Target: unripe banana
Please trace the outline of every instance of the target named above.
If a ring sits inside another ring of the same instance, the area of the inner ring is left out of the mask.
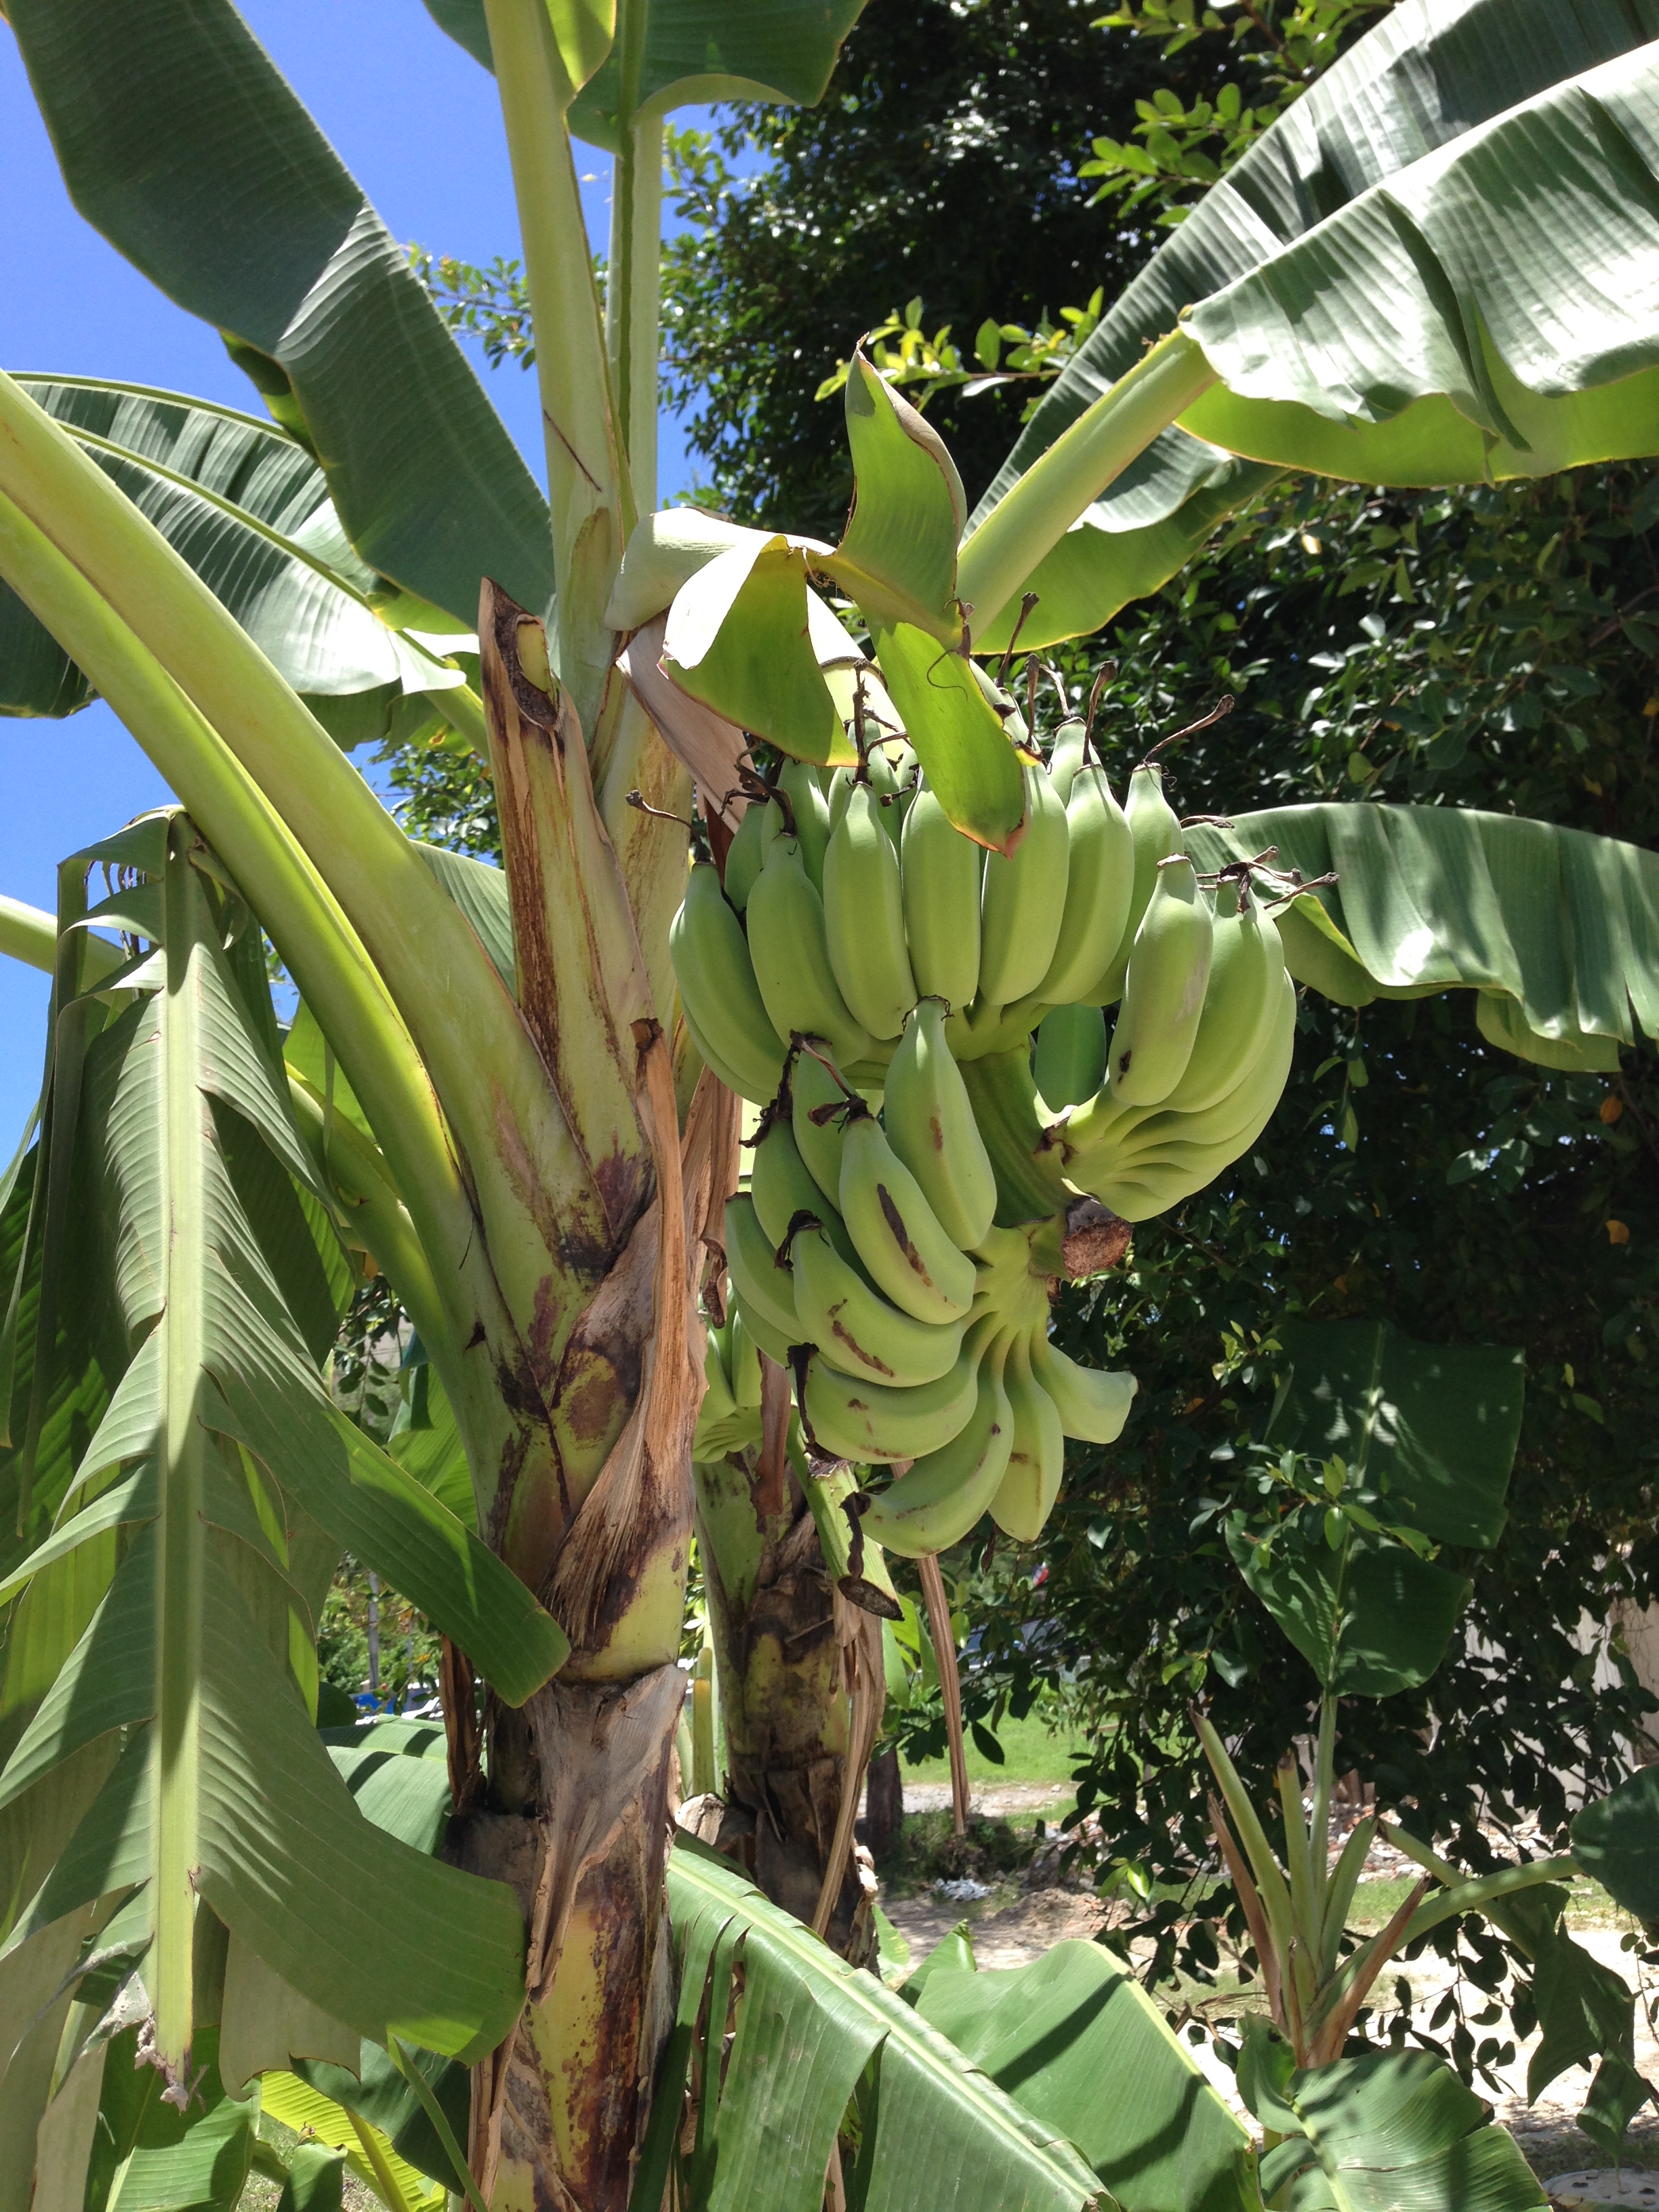
[[[861,1464],[915,1459],[941,1447],[959,1433],[974,1411],[977,1391],[977,1362],[965,1345],[949,1372],[933,1382],[905,1389],[853,1380],[815,1356],[808,1370],[805,1408],[807,1424],[819,1447]]]
[[[931,1325],[904,1313],[875,1292],[836,1251],[824,1230],[816,1225],[799,1227],[791,1241],[795,1305],[803,1340],[812,1341],[829,1364],[857,1379],[905,1387],[936,1381],[953,1366],[961,1349],[964,1322]]]
[[[730,1326],[730,1348],[732,1396],[737,1409],[751,1412],[759,1410],[762,1401],[762,1382],[758,1347],[744,1323],[740,1309],[733,1311]]]
[[[975,1294],[975,1265],[943,1228],[917,1180],[897,1156],[877,1119],[860,1101],[850,1112],[844,1135],[840,1188],[840,1212],[863,1265],[875,1285],[908,1314],[921,1321],[940,1324],[965,1316]]]
[[[1006,1227],[1052,1215],[1064,1207],[1067,1199],[1058,1153],[1043,1149],[1044,1125],[1039,1117],[1029,1048],[1024,1044],[1009,1051],[988,1054],[963,1065],[960,1070],[976,1122],[994,1170],[997,1188],[996,1223]]]
[[[1032,1543],[1041,1533],[1058,1492],[1064,1468],[1064,1437],[1060,1415],[1051,1397],[1034,1376],[1028,1338],[1015,1339],[1004,1369],[1004,1382],[1012,1415],[1012,1438],[1007,1468],[988,1508],[998,1528],[1017,1542]]]
[[[1132,772],[1124,809],[1134,852],[1133,884],[1121,941],[1105,974],[1087,994],[1098,1004],[1112,1004],[1120,997],[1134,939],[1151,900],[1159,862],[1185,850],[1179,819],[1164,796],[1162,770],[1153,763],[1144,763]]]
[[[781,1340],[784,1347],[807,1340],[809,1333],[798,1317],[795,1284],[790,1267],[777,1264],[776,1248],[766,1238],[750,1196],[741,1193],[727,1200],[724,1212],[725,1249],[728,1273],[743,1310],[745,1325],[757,1342],[774,1358],[781,1357],[772,1346]]]
[[[1066,811],[1042,768],[1027,763],[1024,772],[1027,830],[1011,858],[988,852],[982,890],[979,994],[984,1003],[1004,1006],[1033,993],[1048,971],[1054,952],[1066,905],[1068,873],[1068,840]]]
[[[1112,793],[1104,770],[1094,763],[1079,768],[1073,781],[1066,811],[1069,857],[1065,906],[1054,957],[1036,992],[1036,998],[1052,1006],[1091,999],[1115,960],[1123,939],[1134,886],[1135,854],[1129,823]]]
[[[830,965],[822,899],[805,872],[799,840],[781,834],[775,839],[750,896],[747,911],[750,954],[760,994],[774,1027],[783,1040],[798,1031],[827,1039],[837,1060],[849,1064],[864,1057],[871,1041],[847,1006]]]
[[[1159,863],[1155,889],[1135,939],[1122,1000],[1109,1049],[1108,1083],[1115,1096],[1127,1104],[1154,1104],[1166,1098],[1186,1071],[1201,1015],[1209,969],[1212,923],[1208,904],[1199,886],[1190,860],[1182,855]]]
[[[725,1365],[720,1333],[711,1327],[708,1330],[704,1364],[705,1389],[702,1413],[714,1420],[723,1419],[738,1410],[728,1373]]]
[[[670,949],[687,1024],[701,1054],[721,1081],[741,1095],[758,1100],[772,1097],[781,1074],[784,1050],[766,1011],[741,926],[723,894],[715,869],[702,862],[691,869],[684,899],[670,927]]]
[[[734,1317],[740,1310],[744,1316],[745,1329],[755,1347],[763,1352],[779,1365],[789,1371],[791,1349],[799,1340],[799,1328],[786,1330],[775,1328],[763,1319],[752,1307],[745,1307],[739,1292],[734,1299]]]
[[[890,799],[897,789],[897,779],[891,762],[880,745],[872,745],[866,755],[862,775],[857,767],[845,767],[834,771],[829,787],[828,805],[831,830],[838,826],[854,789],[867,784],[878,800]]]
[[[802,1049],[795,1058],[791,1070],[792,1127],[799,1153],[829,1206],[838,1208],[842,1158],[844,1138],[844,1110],[848,1102],[848,1091],[812,1052]]]
[[[1069,717],[1060,726],[1054,738],[1048,764],[1051,783],[1062,805],[1068,805],[1076,775],[1083,761],[1086,726],[1080,718]]]
[[[1033,1073],[1042,1104],[1054,1112],[1094,1097],[1105,1078],[1107,1041],[1103,1013],[1100,1008],[1087,1005],[1059,1005],[1051,1009],[1037,1029]]]
[[[822,894],[825,854],[830,833],[827,801],[816,769],[811,763],[792,760],[786,763],[780,774],[777,785],[789,802],[808,878]]]
[[[1006,1473],[1012,1442],[1012,1413],[1002,1379],[1009,1339],[998,1333],[980,1361],[975,1409],[957,1435],[945,1445],[920,1458],[871,1505],[861,1522],[865,1536],[903,1556],[921,1557],[947,1548],[966,1536],[992,1502]],[[994,1331],[993,1321],[981,1326]]]
[[[854,1018],[875,1038],[896,1037],[917,996],[906,944],[899,857],[870,787],[860,784],[851,792],[847,807],[830,838],[824,862],[823,901],[829,956],[837,984]]]
[[[1198,1114],[1225,1097],[1255,1060],[1273,1024],[1279,1001],[1279,980],[1285,969],[1279,932],[1246,894],[1242,908],[1236,885],[1224,883],[1218,893],[1210,970],[1203,1011],[1187,1068],[1164,1104],[1168,1108]]]
[[[960,1250],[974,1251],[991,1229],[997,1205],[996,1176],[960,1071],[945,1038],[945,1008],[939,998],[927,998],[913,1012],[887,1074],[884,1099],[884,1120],[888,1142],[921,1187],[942,1228]]]
[[[1052,1344],[1043,1331],[1036,1331],[1029,1339],[1033,1374],[1055,1405],[1064,1435],[1097,1444],[1111,1444],[1121,1432],[1138,1386],[1136,1376],[1125,1371],[1085,1370]]]
[[[734,910],[742,913],[763,864],[767,850],[783,825],[782,811],[773,800],[751,799],[746,806],[726,855],[724,874],[725,892]]]
[[[849,1263],[857,1264],[856,1248],[837,1209],[827,1202],[801,1157],[790,1121],[773,1115],[752,1148],[750,1192],[764,1236],[774,1249],[781,1244],[794,1218],[803,1211],[819,1217],[836,1249]]]
[[[906,816],[901,848],[904,927],[917,994],[940,997],[952,1011],[968,1006],[979,988],[981,879],[985,849],[955,829],[934,793],[925,787],[917,792]]]
[[[758,1407],[740,1407],[732,1395],[722,1359],[718,1332],[710,1328],[705,1362],[706,1390],[700,1406],[691,1446],[691,1458],[699,1461],[715,1461],[756,1441],[760,1425]],[[758,1366],[750,1351],[748,1364],[755,1369],[756,1395],[758,1400]],[[737,1331],[735,1309],[727,1325],[728,1336]]]

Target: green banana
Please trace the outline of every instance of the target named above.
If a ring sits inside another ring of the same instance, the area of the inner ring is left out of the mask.
[[[938,996],[921,1000],[911,1015],[887,1074],[884,1099],[884,1122],[890,1147],[915,1177],[946,1235],[963,1251],[974,1251],[992,1227],[997,1204],[996,1176],[960,1071],[945,1038],[945,1006]]]
[[[861,1522],[866,1538],[903,1556],[921,1558],[963,1540],[988,1507],[1006,1474],[1012,1443],[1012,1412],[1002,1378],[1009,1339],[994,1333],[984,1352],[969,1352],[978,1358],[977,1391],[973,1412],[956,1437],[921,1458],[872,1503]],[[993,1333],[997,1326],[992,1320],[981,1326]]]
[[[1054,957],[1036,990],[1036,998],[1050,1006],[1062,1006],[1085,1000],[1103,1004],[1094,994],[1114,963],[1123,939],[1134,887],[1135,856],[1132,831],[1103,769],[1091,763],[1076,771],[1066,810],[1069,855],[1065,904]]]
[[[1158,863],[1157,883],[1134,941],[1121,1007],[1109,1048],[1108,1084],[1114,1095],[1126,1104],[1155,1104],[1167,1098],[1186,1070],[1202,1012],[1209,969],[1213,923],[1189,859],[1182,854]]]
[[[825,854],[830,833],[828,805],[817,769],[809,763],[792,760],[786,763],[778,778],[778,787],[790,804],[807,876],[816,888],[823,891]]]
[[[743,1193],[728,1199],[723,1213],[726,1267],[750,1334],[769,1356],[780,1357],[761,1330],[769,1331],[773,1340],[781,1340],[785,1346],[805,1340],[808,1334],[798,1316],[795,1285],[790,1267],[777,1264],[776,1248],[766,1238],[750,1196]]]
[[[858,1379],[903,1387],[933,1382],[949,1370],[960,1353],[964,1320],[939,1325],[917,1320],[885,1301],[837,1254],[825,1231],[815,1223],[798,1228],[790,1243],[796,1310],[802,1340],[814,1342],[828,1364]]]
[[[730,1090],[756,1100],[769,1098],[776,1090],[783,1066],[783,1047],[766,1011],[741,925],[723,893],[718,874],[711,865],[701,862],[690,870],[685,896],[670,927],[671,954],[687,1023],[702,1058]]]
[[[1162,769],[1148,761],[1132,771],[1124,811],[1134,852],[1134,875],[1130,902],[1119,948],[1102,977],[1086,994],[1097,1004],[1109,1005],[1119,1000],[1135,937],[1152,898],[1159,862],[1185,850],[1179,819],[1164,796]]]
[[[845,1109],[848,1102],[848,1091],[810,1050],[801,1050],[793,1060],[791,1074],[792,1127],[799,1155],[828,1204],[838,1207]]]
[[[853,1380],[816,1357],[809,1365],[804,1411],[813,1437],[822,1449],[861,1464],[913,1459],[941,1447],[959,1433],[973,1412],[977,1393],[977,1364],[965,1344],[954,1365],[933,1382],[906,1389]]]
[[[975,1264],[944,1229],[917,1180],[897,1156],[876,1116],[860,1101],[850,1109],[844,1133],[839,1197],[842,1217],[870,1279],[902,1310],[919,1321],[938,1323],[957,1321],[967,1314],[975,1295]]]
[[[1061,1265],[1061,1251],[1053,1222],[1047,1221],[1013,1228],[995,1228],[989,1233],[979,1256],[976,1300],[969,1322],[974,1326],[984,1313],[994,1314],[1002,1328],[1016,1334],[1048,1328],[1052,1298],[1052,1280]]]
[[[925,787],[917,792],[906,816],[901,847],[903,920],[914,981],[919,995],[941,997],[951,1010],[967,1007],[980,987],[981,879],[985,850],[954,828],[935,794]]]
[[[1038,1116],[1029,1046],[1024,1045],[959,1065],[959,1071],[984,1145],[994,1167],[997,1189],[996,1223],[1004,1228],[1052,1215],[1065,1206],[1067,1198],[1058,1153],[1043,1148],[1044,1126]]]
[[[823,873],[823,904],[829,956],[837,984],[853,1017],[875,1038],[897,1037],[917,995],[906,944],[899,857],[870,787],[857,785],[828,842]]]
[[[1011,858],[988,852],[982,888],[979,995],[988,1005],[1006,1005],[1033,992],[1046,975],[1054,956],[1066,906],[1068,878],[1067,815],[1042,767],[1028,763],[1024,769],[1026,831]]]
[[[743,1312],[745,1331],[755,1346],[787,1370],[790,1367],[790,1352],[799,1336],[798,1329],[783,1330],[774,1327],[750,1307],[745,1309],[740,1293],[734,1301],[734,1319],[738,1312]]]
[[[806,874],[799,840],[781,834],[775,838],[749,898],[747,915],[750,953],[760,994],[775,1030],[783,1040],[798,1032],[826,1038],[837,1061],[849,1063],[863,1058],[871,1039],[847,1006],[830,965],[822,898]]]
[[[744,911],[770,845],[783,825],[782,811],[773,800],[750,799],[726,855],[724,874],[726,894],[735,911]]]
[[[1044,1331],[1036,1331],[1029,1340],[1032,1371],[1056,1407],[1064,1435],[1102,1445],[1114,1443],[1121,1432],[1138,1386],[1136,1377],[1126,1371],[1085,1370],[1052,1344]]]
[[[730,1325],[730,1346],[732,1389],[734,1403],[739,1410],[753,1412],[760,1408],[762,1399],[761,1370],[757,1343],[745,1325],[741,1311],[734,1309]]]
[[[769,1109],[769,1117],[752,1149],[749,1186],[763,1232],[775,1249],[782,1243],[793,1218],[804,1211],[819,1218],[843,1259],[858,1265],[857,1249],[838,1211],[826,1200],[800,1154],[790,1121]]]
[[[1068,805],[1076,774],[1083,763],[1086,726],[1079,717],[1069,716],[1060,726],[1054,737],[1048,763],[1051,783],[1062,805]]]
[[[1285,971],[1279,933],[1244,890],[1242,903],[1238,886],[1226,882],[1218,891],[1211,963],[1203,1010],[1186,1070],[1164,1103],[1168,1108],[1198,1113],[1225,1097],[1255,1061],[1273,1025],[1279,1000],[1279,980]]]
[[[1004,1382],[1012,1415],[1012,1438],[1007,1467],[988,1508],[997,1527],[1017,1542],[1033,1543],[1040,1534],[1058,1493],[1064,1467],[1064,1437],[1060,1416],[1053,1399],[1034,1376],[1028,1338],[1015,1338],[1004,1370]]]
[[[1103,1080],[1106,1068],[1107,1040],[1103,1010],[1087,1004],[1057,1005],[1045,1017],[1037,1030],[1034,1064],[1035,1084],[1044,1106],[1055,1111],[1093,1098]]]

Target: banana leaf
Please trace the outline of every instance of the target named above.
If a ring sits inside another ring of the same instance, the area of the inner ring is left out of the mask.
[[[1051,552],[975,640],[987,651],[1003,645],[1024,587],[1042,595],[1021,640],[1037,646],[1091,627],[1173,574],[1228,507],[1245,501],[1285,465],[1388,483],[1435,483],[1530,473],[1659,448],[1659,304],[1650,279],[1659,232],[1656,81],[1659,8],[1650,0],[1405,0],[1334,65],[1208,193],[1119,298],[1045,397],[970,520],[981,525],[1046,451],[1182,319],[1221,381],[1085,507],[1056,520]]]
[[[563,1640],[500,1561],[331,1407],[283,1289],[294,1265],[264,1245],[222,1139],[233,1116],[301,1188],[313,1182],[278,1081],[264,977],[261,1023],[222,947],[227,919],[191,858],[195,833],[176,815],[126,834],[119,853],[138,881],[118,896],[135,910],[152,884],[161,892],[154,942],[125,977],[125,1010],[92,1042],[77,1142],[91,1160],[128,1339],[138,1346],[80,1462],[54,1536],[9,1577],[11,1589],[80,1569],[74,1597],[39,1615],[17,1604],[7,1626],[8,1675],[22,1658],[33,1693],[0,1778],[0,1807],[29,1806],[99,1747],[120,1753],[82,1793],[74,1825],[9,1942],[16,1948],[80,1905],[143,1882],[160,2057],[176,2077],[191,2049],[193,1915],[197,1897],[312,2011],[383,2044],[393,2032],[441,2053],[471,2055],[496,2042],[522,2000],[522,1924],[509,1893],[457,1873],[368,1820],[310,1723],[315,1691],[314,1620],[332,1559],[349,1543],[521,1697],[562,1658]],[[428,1849],[438,1830],[444,1771],[410,1759],[390,1779],[353,1764],[350,1777],[373,1803],[390,1795]]]
[[[667,1863],[668,1899],[681,1980],[678,2016],[658,2078],[653,2116],[630,2201],[634,2212],[657,2212],[671,2169],[680,2165],[680,2203],[699,2209],[764,2205],[769,2212],[819,2212],[830,2157],[851,2106],[858,2144],[841,2153],[848,2203],[867,2212],[896,2212],[925,2203],[932,2212],[1040,2212],[1040,2208],[1096,2206],[1101,2198],[1097,2178],[1057,2130],[1024,2111],[873,1975],[853,1969],[754,1887],[736,1867],[681,1834]],[[735,2033],[726,2063],[700,2066],[693,2148],[680,2152],[682,2102],[705,2008],[716,2051],[737,1971],[741,1974]]]
[[[632,121],[642,115],[663,115],[681,106],[740,100],[813,106],[823,94],[842,41],[862,10],[865,0],[644,0],[645,34],[637,95],[623,112],[621,60],[614,50],[586,80],[570,112],[570,126],[578,136],[616,152]],[[483,0],[425,0],[433,19],[486,70],[494,66]]]
[[[278,421],[318,455],[343,528],[362,563],[470,627],[476,618],[479,575],[491,574],[524,605],[542,609],[554,586],[545,503],[467,362],[395,241],[229,0],[128,0],[112,15],[105,0],[9,0],[7,12],[76,206],[112,243],[182,307],[217,326]]]
[[[1468,1576],[1425,1554],[1432,1544],[1491,1549],[1504,1527],[1506,1491],[1518,1442],[1524,1389],[1520,1352],[1500,1346],[1434,1346],[1417,1342],[1384,1323],[1289,1323],[1281,1336],[1290,1362],[1265,1433],[1268,1444],[1343,1463],[1344,1480],[1334,1498],[1301,1505],[1262,1526],[1243,1514],[1230,1516],[1224,1534],[1248,1585],[1329,1691],[1377,1697],[1422,1683],[1437,1669],[1473,1589]]]
[[[1457,2209],[1457,2212],[1522,2212],[1547,2202],[1509,2132],[1491,2121],[1486,2107],[1439,2057],[1429,2052],[1373,2053],[1302,2072],[1280,2071],[1276,2079],[1258,2079],[1251,2108],[1264,2125],[1286,2138],[1262,2156],[1262,2195],[1297,2212],[1395,2212],[1401,2206]]]
[[[1474,988],[1481,1033],[1500,1048],[1547,1066],[1607,1070],[1638,1030],[1659,1036],[1659,856],[1620,842],[1528,819],[1460,809],[1328,803],[1238,816],[1230,829],[1195,825],[1189,848],[1204,869],[1277,848],[1277,866],[1310,879],[1335,870],[1335,886],[1302,896],[1278,915],[1290,972],[1339,1003],[1360,1007],[1378,998],[1412,999],[1446,989]]]
[[[1074,2142],[1124,2212],[1259,2212],[1255,2145],[1129,1971],[1097,1944],[1065,1940],[1025,1967],[978,1972],[950,1965],[928,1972],[916,2002],[920,2014],[1037,2119]]]
[[[1434,1346],[1416,1341],[1385,1322],[1317,1322],[1288,1321],[1277,1331],[1289,1364],[1264,1436],[1267,1443],[1321,1457],[1340,1454],[1353,1476],[1385,1492],[1391,1516],[1409,1521],[1434,1541],[1488,1551],[1497,1543],[1507,1518],[1505,1498],[1520,1434],[1524,1395],[1523,1354],[1517,1349],[1495,1346]]]
[[[201,400],[101,380],[61,376],[19,379],[30,398],[67,428],[210,586],[290,684],[333,722],[332,701],[369,692],[383,712],[392,698],[459,688],[465,677],[447,657],[473,644],[437,611],[387,592],[348,543],[333,508],[324,472],[308,447],[276,424]],[[64,653],[10,593],[0,604],[0,713],[58,716],[88,702],[92,692]]]

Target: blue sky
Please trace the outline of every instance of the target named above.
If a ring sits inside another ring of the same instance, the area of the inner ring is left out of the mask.
[[[240,0],[241,9],[398,237],[477,263],[518,252],[517,227],[493,81],[438,29],[418,0]],[[0,366],[120,378],[203,395],[256,412],[258,400],[213,331],[174,307],[110,248],[70,206],[10,33],[0,23],[0,259],[9,280],[0,295]],[[60,723],[0,719],[0,763],[6,803],[0,811],[0,892],[51,907],[56,862],[168,794],[142,752],[101,704]],[[46,980],[0,957],[0,1162],[9,1154],[38,1086]],[[539,478],[543,471],[534,379],[512,366],[485,375],[488,389]],[[608,225],[610,161],[595,149],[578,148],[590,234],[602,247]],[[665,500],[690,480],[680,426],[670,416],[661,426],[660,485]]]

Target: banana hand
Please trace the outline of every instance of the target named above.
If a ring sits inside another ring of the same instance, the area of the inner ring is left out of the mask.
[[[799,1340],[814,1343],[828,1364],[860,1380],[906,1387],[936,1381],[954,1365],[961,1349],[964,1322],[938,1325],[918,1321],[884,1300],[838,1255],[823,1230],[816,1225],[798,1228],[791,1243],[795,1309],[799,1322]]]
[[[1012,1413],[1002,1378],[1009,1340],[992,1334],[989,1346],[980,1364],[975,1408],[961,1431],[945,1445],[920,1458],[872,1504],[861,1522],[866,1538],[903,1556],[921,1557],[941,1551],[965,1537],[988,1509],[1006,1474],[1012,1443]],[[998,1326],[992,1320],[981,1326],[990,1334]]]

